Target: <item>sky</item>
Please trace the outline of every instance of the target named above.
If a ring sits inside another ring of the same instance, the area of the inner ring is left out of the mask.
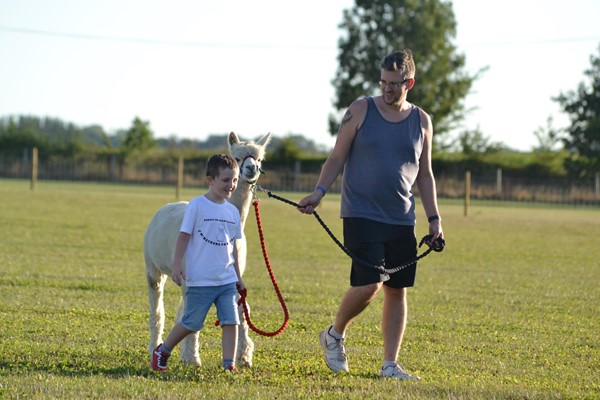
[[[330,149],[336,140],[329,134],[327,122],[335,92],[330,82],[335,78],[342,11],[353,6],[353,0],[304,0],[300,3],[281,0],[171,0],[0,0],[0,116],[25,115],[57,118],[81,126],[100,125],[110,134],[130,127],[135,116],[149,122],[155,138],[205,139],[212,134],[235,132],[243,139],[255,139],[268,132],[280,137],[298,133]],[[569,121],[552,98],[577,88],[585,80],[584,71],[590,67],[590,55],[599,55],[600,35],[600,0],[485,0],[456,0],[452,2],[458,30],[454,43],[467,60],[466,70],[473,75],[483,68],[488,68],[474,84],[464,104],[471,110],[462,129],[478,129],[493,142],[500,142],[516,150],[529,151],[539,143],[533,132],[547,126],[547,119],[552,116],[554,128],[566,127]]]

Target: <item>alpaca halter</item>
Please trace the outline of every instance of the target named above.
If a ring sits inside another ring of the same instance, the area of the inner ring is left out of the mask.
[[[256,158],[251,155],[249,155],[244,158],[243,158],[239,164],[239,174],[240,180],[243,176],[245,178],[244,172],[243,172],[245,167],[246,161],[250,159],[250,161],[252,164],[252,170],[256,169],[255,174],[255,178],[250,180],[246,180],[249,184],[254,185],[257,181],[261,173],[265,173],[264,172],[261,168],[260,164],[256,159]]]

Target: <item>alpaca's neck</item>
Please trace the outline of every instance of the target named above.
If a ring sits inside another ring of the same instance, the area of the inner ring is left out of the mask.
[[[244,181],[240,181],[229,202],[237,207],[240,213],[241,225],[242,232],[244,230],[246,219],[249,211],[252,198],[252,185]]]

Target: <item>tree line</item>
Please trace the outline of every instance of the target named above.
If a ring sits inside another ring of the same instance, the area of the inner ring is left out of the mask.
[[[127,165],[142,165],[168,167],[174,166],[181,154],[188,162],[203,161],[215,152],[226,152],[227,133],[213,134],[204,140],[180,139],[175,137],[155,139],[149,122],[135,117],[128,129],[122,129],[108,135],[100,125],[81,127],[57,118],[28,116],[6,116],[0,118],[0,157],[15,159],[28,158],[32,148],[37,147],[40,161],[53,161],[62,160],[115,162],[121,167]],[[464,143],[461,151],[438,150],[432,155],[435,168],[450,173],[461,173],[466,170],[489,172],[500,168],[518,175],[524,174],[543,177],[565,176],[567,172],[564,167],[568,154],[563,150],[537,150],[530,153],[519,152],[502,147],[480,146],[475,142]],[[285,137],[274,137],[267,152],[266,165],[270,168],[292,168],[300,161],[304,172],[318,172],[330,150],[299,134],[291,134]]]

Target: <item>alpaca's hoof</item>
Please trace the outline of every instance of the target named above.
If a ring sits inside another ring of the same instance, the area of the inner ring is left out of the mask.
[[[237,363],[240,367],[249,368],[253,367],[252,366],[252,357],[251,355],[247,356],[249,355],[240,357]]]
[[[241,348],[238,349],[237,363],[239,366],[251,368],[252,364],[254,347],[253,341],[249,337],[245,337],[245,340],[241,339]]]

